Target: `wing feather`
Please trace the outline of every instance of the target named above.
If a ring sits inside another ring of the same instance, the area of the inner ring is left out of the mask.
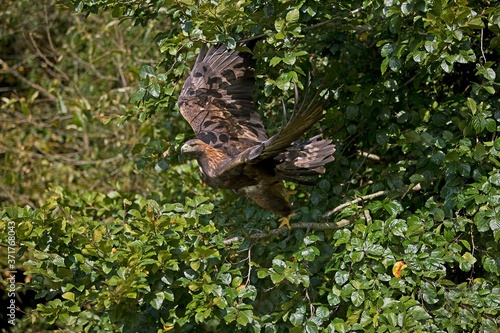
[[[217,173],[221,174],[244,163],[250,163],[254,164],[267,159],[274,158],[289,148],[291,144],[298,140],[317,122],[323,117],[324,110],[332,100],[322,98],[320,95],[321,91],[319,89],[313,98],[309,102],[303,103],[300,108],[290,120],[277,134],[257,145],[249,148],[219,166]]]
[[[302,104],[301,108],[279,132],[264,142],[263,141],[264,148],[262,153],[259,157],[259,160],[275,157],[289,147],[294,142],[301,138],[310,128],[324,116],[324,111],[331,101],[320,96],[321,91],[319,88],[314,97],[308,102]]]
[[[208,49],[203,45],[190,75],[185,82],[178,101],[180,112],[190,125],[198,138],[211,146],[222,150],[229,156],[233,157],[245,150],[268,139],[265,128],[253,100],[253,92],[255,84],[254,71],[250,53],[227,49],[224,45],[214,46]]]

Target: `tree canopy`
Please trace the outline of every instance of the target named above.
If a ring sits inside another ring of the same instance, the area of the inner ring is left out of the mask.
[[[9,225],[15,224],[17,299],[26,300],[29,292],[36,292],[36,303],[20,302],[13,332],[226,332],[496,332],[500,326],[500,107],[499,89],[500,33],[500,5],[493,1],[439,0],[332,1],[306,0],[237,1],[175,0],[53,0],[42,2],[5,1],[0,18],[0,216],[2,287],[8,291]],[[291,115],[283,112],[282,104],[292,111],[296,84],[302,97],[308,78],[331,91],[335,97],[315,131],[336,142],[335,158],[316,186],[285,185],[294,191],[292,230],[278,229],[278,218],[228,191],[216,191],[203,184],[195,162],[178,154],[182,142],[195,136],[176,108],[177,97],[202,43],[225,43],[231,49],[252,38],[259,38],[255,50],[257,85],[255,99],[271,134]]]

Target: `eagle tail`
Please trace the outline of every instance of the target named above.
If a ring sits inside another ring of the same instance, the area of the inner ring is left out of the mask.
[[[302,184],[311,185],[315,183],[302,177],[325,173],[324,165],[334,160],[332,155],[335,151],[335,145],[333,145],[331,140],[323,140],[321,135],[317,135],[307,140],[298,140],[294,142],[284,151],[277,155],[274,159],[278,163],[276,168],[279,173],[281,178]]]

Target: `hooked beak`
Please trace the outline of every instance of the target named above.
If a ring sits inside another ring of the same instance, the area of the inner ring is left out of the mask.
[[[180,153],[189,153],[191,150],[191,146],[186,143],[184,143],[181,147],[180,151],[182,152]]]

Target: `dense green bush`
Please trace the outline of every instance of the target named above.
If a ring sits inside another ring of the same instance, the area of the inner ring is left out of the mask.
[[[500,6],[490,1],[337,1],[102,1],[73,0],[60,3],[54,14],[39,5],[39,23],[54,15],[48,28],[32,27],[25,39],[15,38],[14,30],[32,25],[13,2],[3,14],[9,38],[0,40],[13,51],[1,56],[3,89],[0,140],[2,204],[0,228],[4,239],[10,221],[16,224],[19,269],[26,270],[27,281],[18,290],[35,290],[41,301],[13,331],[31,330],[153,332],[180,331],[319,332],[497,332],[500,326],[500,163],[499,112]],[[272,133],[282,124],[281,103],[292,104],[293,84],[302,87],[310,72],[314,81],[327,81],[336,97],[317,129],[337,142],[336,158],[316,187],[286,185],[297,192],[293,199],[297,215],[292,221],[293,230],[276,230],[277,218],[229,192],[212,190],[201,183],[195,163],[178,156],[179,145],[193,134],[176,109],[176,97],[202,42],[223,42],[234,48],[239,41],[257,36],[261,38],[254,50],[258,79],[255,97]]]

